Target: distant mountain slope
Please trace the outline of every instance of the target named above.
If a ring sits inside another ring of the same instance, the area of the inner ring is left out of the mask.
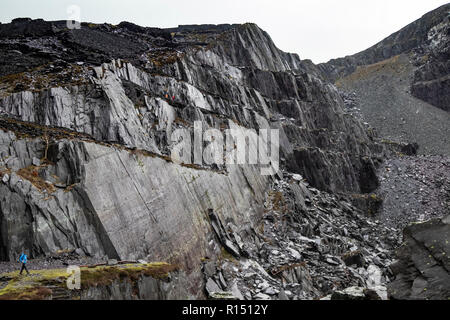
[[[410,83],[414,76],[414,67],[411,63],[409,55],[403,54],[372,65],[358,67],[357,71],[337,81],[336,84],[341,90],[355,92],[358,98],[358,104],[365,119],[378,130],[380,135],[388,140],[411,142],[418,142],[420,154],[435,154],[450,155],[450,114],[445,111],[412,96],[410,92]]]
[[[366,121],[379,130],[382,136],[390,139],[408,142],[416,142],[420,145],[419,153],[428,154],[450,154],[449,136],[450,120],[450,104],[450,54],[449,43],[450,25],[449,21],[450,3],[429,13],[372,47],[355,55],[333,60],[318,66],[324,76],[343,90],[357,93],[359,97],[359,106]]]

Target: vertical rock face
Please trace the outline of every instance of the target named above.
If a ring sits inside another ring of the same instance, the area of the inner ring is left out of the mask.
[[[45,22],[53,31],[27,34],[28,25],[43,24],[33,20],[0,26],[0,48],[2,57],[16,53],[27,67],[13,66],[1,68],[0,115],[0,229],[0,259],[11,260],[23,249],[30,250],[31,256],[38,257],[62,249],[79,249],[85,255],[101,258],[162,260],[178,263],[191,277],[190,290],[197,295],[201,290],[200,259],[220,256],[222,244],[238,255],[245,255],[245,241],[252,238],[263,215],[264,205],[273,177],[261,175],[261,167],[254,165],[232,165],[214,166],[171,162],[170,152],[174,145],[171,136],[175,129],[188,129],[192,135],[195,120],[201,122],[204,129],[279,129],[281,166],[305,177],[310,184],[320,190],[335,192],[366,193],[377,187],[375,167],[383,152],[372,131],[343,110],[344,104],[335,87],[325,81],[319,72],[303,63],[298,56],[278,50],[268,35],[255,25],[186,26],[165,30],[143,28],[126,22],[118,25],[83,25],[80,30],[66,31],[60,22]],[[16,39],[16,32],[27,37],[23,43]],[[36,53],[41,53],[42,60],[35,60]]]

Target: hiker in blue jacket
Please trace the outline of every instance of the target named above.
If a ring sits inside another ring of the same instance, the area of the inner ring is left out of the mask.
[[[27,255],[26,254],[22,252],[19,258],[19,262],[23,263],[22,264],[21,270],[20,271],[20,275],[22,274],[23,270],[27,270],[26,271],[29,276],[29,272],[26,266],[28,259]]]

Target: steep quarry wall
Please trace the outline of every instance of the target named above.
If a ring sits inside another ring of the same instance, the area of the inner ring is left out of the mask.
[[[446,4],[426,14],[419,19],[411,23],[370,48],[356,54],[342,58],[333,59],[326,63],[317,65],[332,82],[349,75],[355,71],[358,66],[370,65],[391,58],[400,54],[419,49],[419,52],[425,50],[427,47],[439,45],[440,41],[445,40],[447,36],[448,16],[448,12],[450,5]],[[443,47],[446,44],[442,43]]]
[[[342,110],[345,106],[335,87],[323,80],[318,72],[305,69],[298,56],[279,51],[265,32],[251,24],[237,26],[173,29],[171,34],[125,24],[113,28],[109,25],[83,26],[81,30],[61,30],[55,22],[51,35],[37,35],[41,47],[32,50],[47,50],[50,63],[26,73],[14,73],[3,76],[0,104],[0,174],[0,259],[12,261],[23,248],[29,250],[32,257],[44,256],[61,249],[76,249],[83,254],[100,258],[163,260],[179,264],[191,279],[189,288],[192,294],[200,295],[203,277],[200,271],[202,258],[214,258],[223,254],[222,246],[237,256],[246,256],[245,239],[251,239],[264,214],[264,203],[274,177],[261,175],[261,167],[253,165],[237,165],[212,166],[173,163],[169,156],[172,146],[171,133],[183,127],[193,133],[194,121],[200,121],[205,129],[280,129],[281,167],[302,174],[311,186],[330,192],[369,193],[378,185],[375,168],[385,152],[372,130]],[[134,43],[126,53],[109,50],[114,36]],[[2,39],[8,50],[17,45],[14,39]],[[92,46],[96,46],[95,56],[87,55]],[[79,41],[80,35],[85,35],[89,41]]]

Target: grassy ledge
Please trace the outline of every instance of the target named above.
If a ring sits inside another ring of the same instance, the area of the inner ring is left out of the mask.
[[[15,271],[10,273],[0,274],[0,300],[36,300],[51,299],[55,291],[65,291],[70,292],[66,285],[67,280],[70,275],[65,269],[48,269],[44,270],[30,270],[30,275],[19,275],[19,271]],[[112,266],[81,267],[81,291],[91,287],[104,286],[109,285],[115,281],[129,281],[134,283],[142,277],[151,277],[157,279],[163,280],[167,279],[170,273],[179,270],[175,265],[159,262],[144,264],[127,264]]]

